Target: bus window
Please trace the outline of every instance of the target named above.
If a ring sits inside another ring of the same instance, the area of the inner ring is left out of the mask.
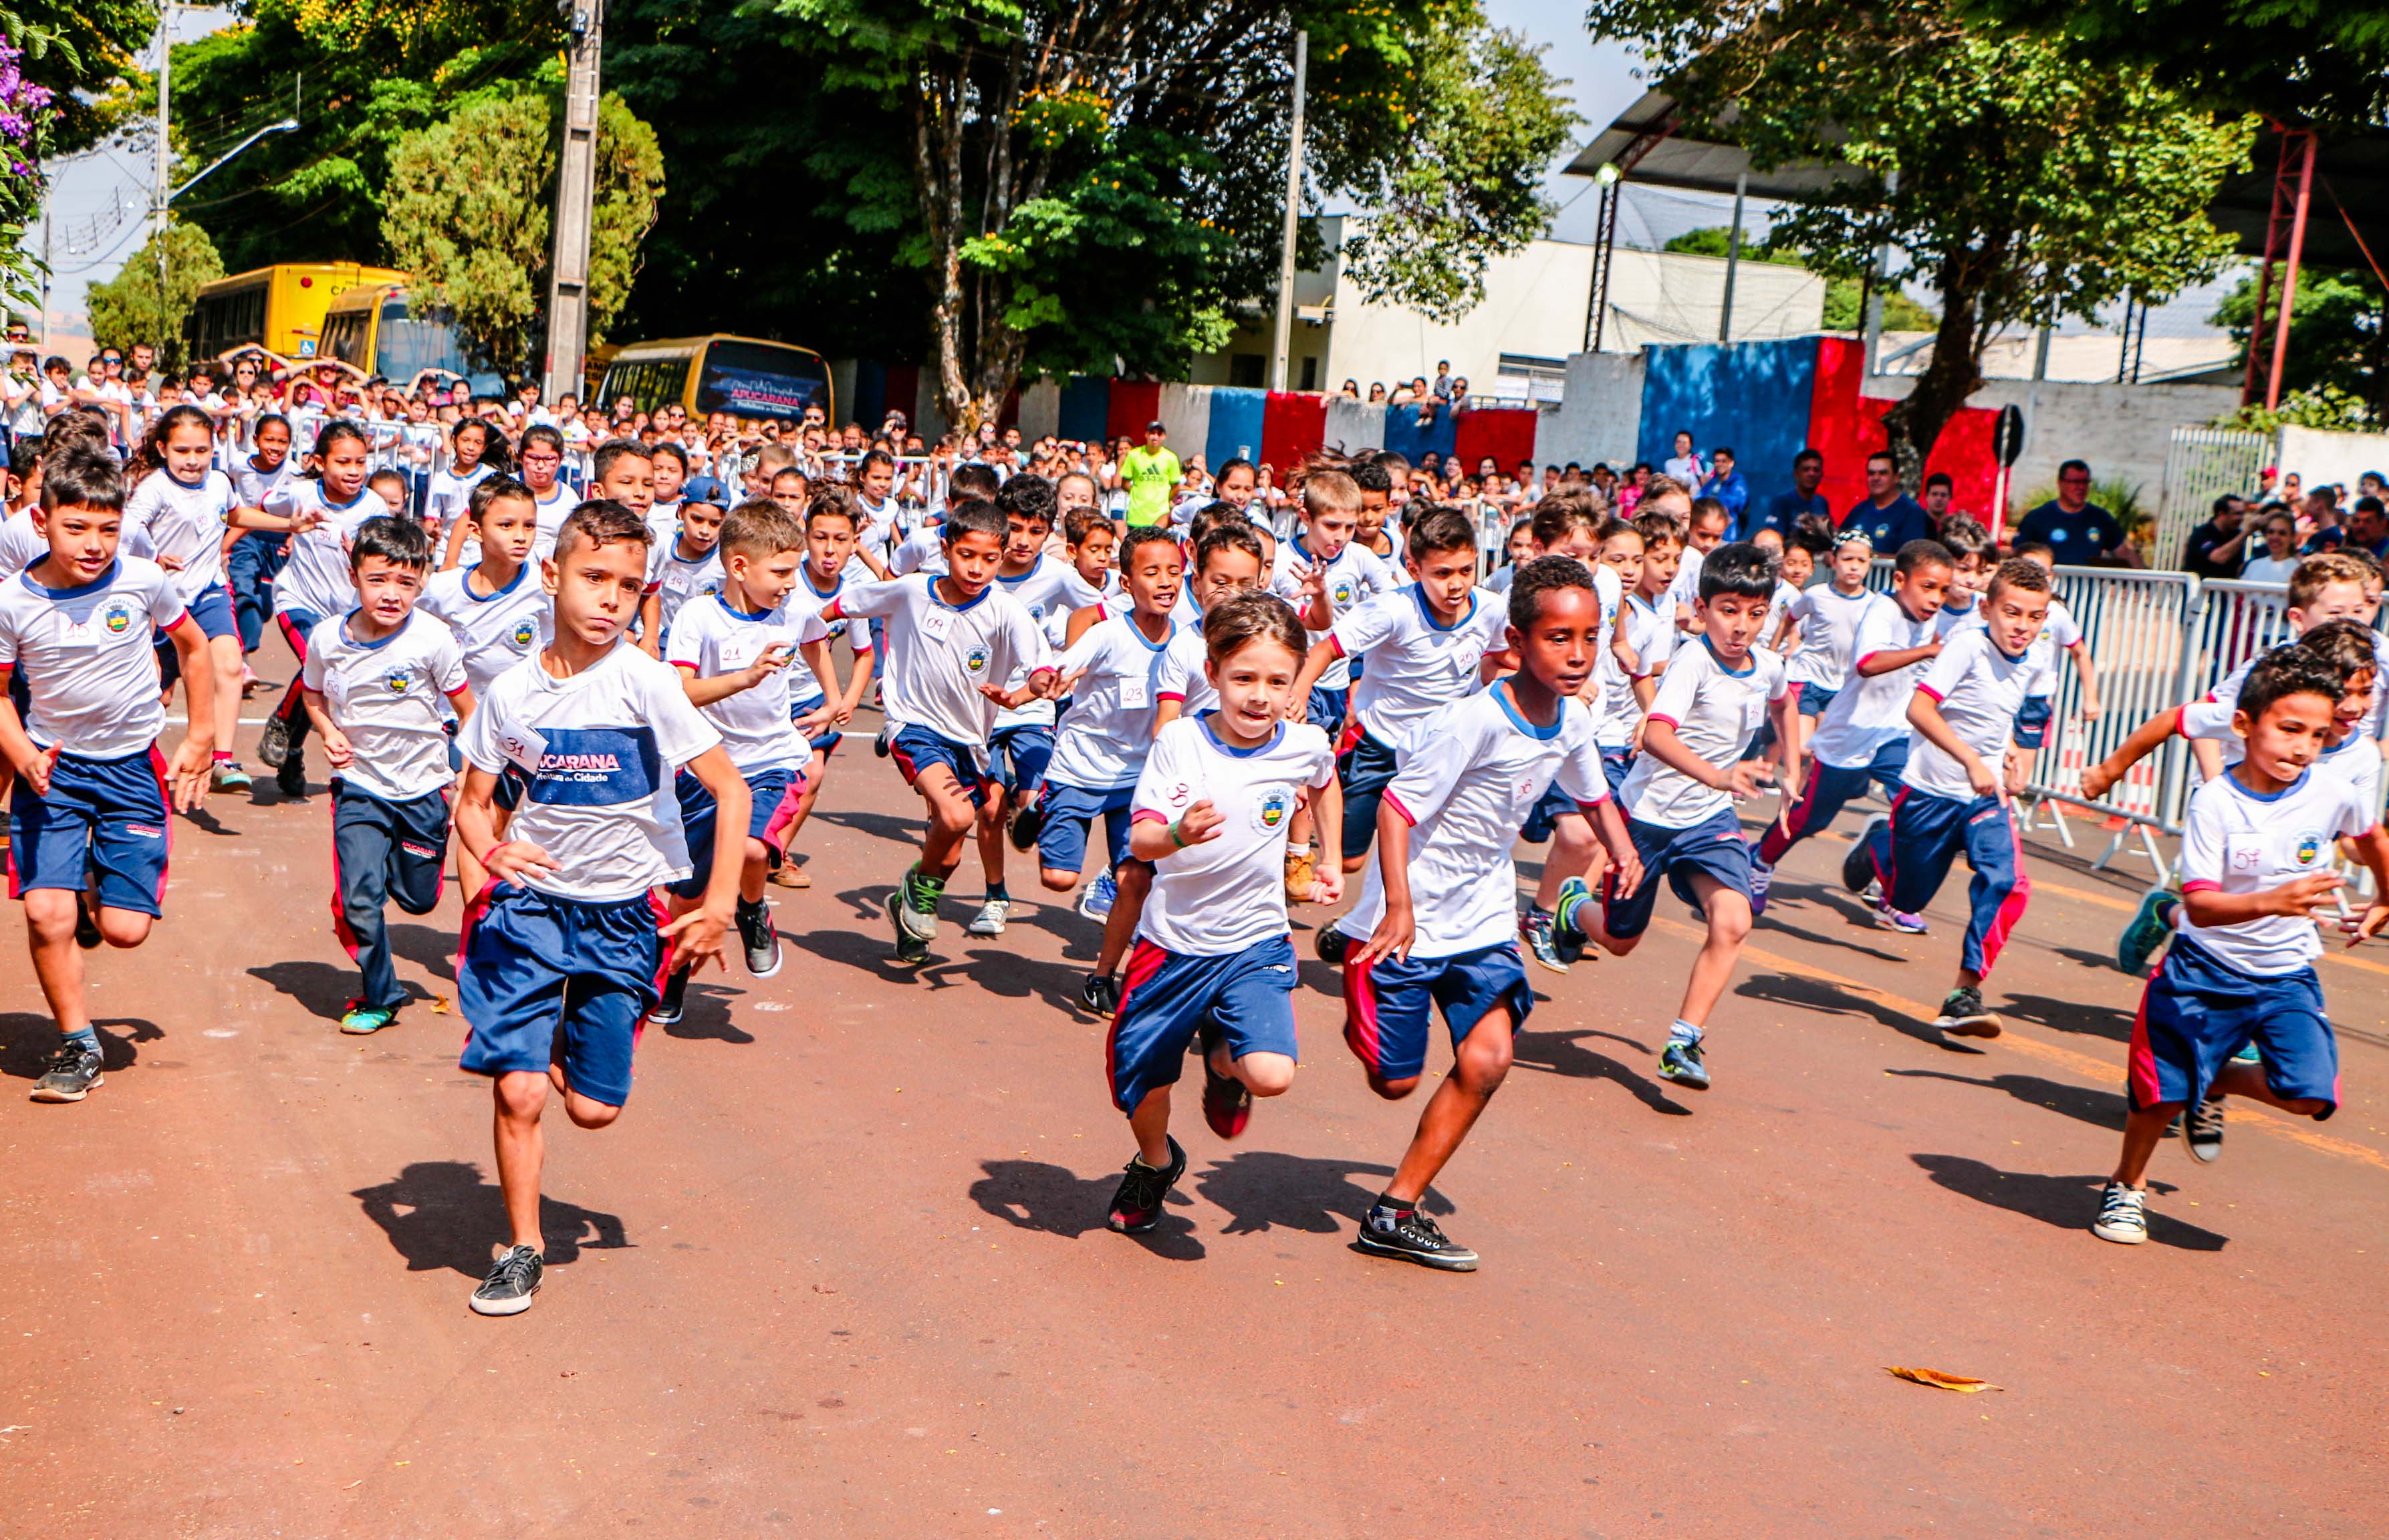
[[[829,405],[829,383],[826,369],[817,356],[803,350],[764,343],[722,340],[709,346],[690,409],[697,415],[724,411],[741,416],[798,420],[809,404]]]

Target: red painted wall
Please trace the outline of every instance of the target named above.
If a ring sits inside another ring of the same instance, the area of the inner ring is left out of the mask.
[[[1864,364],[1862,345],[1848,338],[1820,337],[1812,399],[1809,442],[1825,456],[1825,477],[1820,488],[1838,516],[1866,494],[1863,465],[1867,456],[1888,446],[1880,420],[1893,401],[1860,395]],[[1954,479],[1954,508],[1989,523],[1996,486],[1996,463],[1991,452],[1991,435],[1997,414],[1987,408],[1962,409],[1943,430],[1926,462],[1926,473],[1946,472]]]
[[[1284,486],[1288,473],[1299,460],[1322,448],[1326,405],[1324,394],[1298,392],[1269,392],[1265,402],[1260,459],[1275,467],[1277,483]],[[1114,400],[1117,404],[1119,386],[1114,385]]]
[[[1538,413],[1530,408],[1474,409],[1460,414],[1456,422],[1454,452],[1469,473],[1473,474],[1481,457],[1490,454],[1505,476],[1514,473],[1521,461],[1533,461]]]

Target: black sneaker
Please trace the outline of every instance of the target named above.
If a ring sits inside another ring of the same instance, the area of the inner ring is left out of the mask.
[[[98,925],[88,893],[78,893],[74,938],[79,948],[85,950],[95,949],[101,946],[104,938]]]
[[[1043,797],[1040,796],[1018,808],[1009,823],[1008,837],[1015,849],[1024,853],[1037,848],[1044,817]]]
[[[1996,1037],[2002,1032],[2002,1025],[1999,1017],[1986,1010],[1979,987],[1960,987],[1953,990],[1946,997],[1934,1025],[1938,1029],[1958,1036],[1984,1037]]]
[[[86,1046],[78,1038],[63,1042],[48,1060],[43,1075],[36,1080],[30,1098],[38,1102],[61,1103],[81,1101],[90,1090],[104,1084],[102,1056],[97,1048]]]
[[[1090,973],[1082,982],[1080,998],[1083,1007],[1095,1015],[1106,1019],[1114,1018],[1118,1013],[1121,993],[1118,980],[1112,974]]]
[[[1126,1166],[1106,1220],[1106,1227],[1118,1234],[1142,1234],[1154,1229],[1162,1215],[1166,1195],[1184,1173],[1188,1157],[1174,1137],[1167,1139],[1171,1163],[1161,1170],[1145,1165],[1141,1156],[1132,1156]]]
[[[281,712],[275,712],[268,718],[259,741],[259,755],[263,764],[278,769],[284,765],[293,745],[288,719]]]
[[[735,916],[736,927],[742,941],[746,963],[751,975],[760,979],[772,977],[779,971],[782,963],[781,949],[770,905],[760,900],[750,904],[742,897],[737,904]]]
[[[875,755],[879,757],[886,758],[890,757],[894,727],[893,723],[885,723],[875,737],[874,746]]]
[[[509,1316],[526,1312],[541,1284],[543,1268],[543,1254],[527,1245],[515,1245],[499,1256],[468,1302],[473,1312],[486,1316]]]
[[[1408,1260],[1434,1269],[1460,1272],[1475,1271],[1478,1265],[1478,1254],[1445,1237],[1431,1218],[1415,1209],[1401,1213],[1381,1203],[1373,1206],[1362,1221],[1356,1241],[1361,1250],[1374,1254]]]
[[[926,962],[930,955],[926,942],[916,936],[907,923],[904,902],[900,889],[888,895],[883,905],[892,926],[896,961],[908,965]]]
[[[1224,1030],[1207,1015],[1198,1030],[1198,1045],[1206,1078],[1202,1102],[1207,1124],[1219,1138],[1231,1140],[1240,1136],[1248,1126],[1254,1100],[1249,1087],[1233,1075],[1222,1075],[1212,1067],[1211,1051],[1224,1038]]]
[[[2180,1121],[2184,1141],[2194,1159],[2202,1163],[2212,1163],[2219,1158],[2223,1147],[2225,1116],[2224,1105],[2221,1098],[2213,1098],[2191,1104]]]
[[[687,965],[674,969],[666,978],[658,1004],[649,1011],[646,1018],[649,1024],[663,1026],[677,1025],[684,1016],[684,998],[691,970]]]
[[[278,791],[285,799],[296,800],[304,798],[308,792],[303,757],[294,751],[276,770],[275,783]]]
[[[1330,923],[1322,926],[1314,935],[1314,948],[1320,960],[1333,966],[1342,968],[1352,939],[1336,925]]]
[[[1889,822],[1886,815],[1877,814],[1868,819],[1846,851],[1841,866],[1841,878],[1846,889],[1854,893],[1863,892],[1875,878],[1874,864],[1869,853],[1872,837],[1877,828]]]

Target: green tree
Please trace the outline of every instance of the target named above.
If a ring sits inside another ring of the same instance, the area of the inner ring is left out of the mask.
[[[134,64],[134,54],[147,44],[159,25],[159,9],[152,0],[81,0],[70,6],[52,0],[19,0],[0,6],[0,34],[22,51],[19,68],[24,79],[50,93],[41,149],[51,156],[86,149],[121,125],[128,101],[127,83],[152,79]]]
[[[177,218],[148,238],[113,278],[88,288],[86,303],[96,342],[124,350],[138,342],[156,347],[160,366],[172,374],[189,362],[185,329],[201,286],[224,275],[224,266],[205,229]]]
[[[2222,121],[2133,69],[2085,70],[2053,42],[1971,26],[1944,0],[1887,0],[1861,10],[1821,0],[1595,0],[1588,18],[1596,35],[1637,44],[1695,127],[1745,145],[1758,167],[1839,159],[1855,172],[1833,189],[1788,208],[1773,236],[1830,278],[1862,279],[1880,247],[1893,248],[1892,285],[1923,277],[1941,299],[1932,358],[1910,394],[1884,416],[1891,449],[1910,486],[1943,427],[1979,386],[1982,347],[1999,327],[2091,314],[2127,293],[2157,301],[2218,271],[2231,246],[2204,212],[2224,176],[2245,163],[2253,121]]]
[[[425,301],[453,312],[459,333],[478,363],[514,376],[528,372],[535,355],[552,256],[551,230],[557,171],[553,128],[556,105],[543,94],[489,94],[468,100],[438,124],[403,135],[391,152],[383,204],[383,235],[394,259],[413,274]],[[664,182],[662,159],[653,132],[610,94],[600,101],[596,195],[592,231],[590,308],[592,341],[597,341],[624,301],[636,273],[638,247],[654,222]]]
[[[2307,268],[2301,272],[2293,312],[2283,380],[2284,393],[2328,390],[2355,402],[2376,423],[2389,423],[2389,294],[2369,272]],[[2255,309],[2255,279],[2250,275],[2222,299],[2211,321],[2227,328],[2246,354]],[[2278,286],[2268,305],[2265,329],[2255,338],[2261,367],[2269,360],[2279,306]]]
[[[1853,331],[1861,328],[1866,290],[1862,282],[1840,277],[1828,279],[1820,324],[1830,331]],[[1884,295],[1883,324],[1887,331],[1933,331],[1938,324],[1933,312],[1898,290]],[[1699,227],[1670,238],[1663,244],[1663,250],[1724,258],[1728,255],[1731,233],[1727,226]],[[1752,243],[1746,232],[1741,258],[1787,265],[1800,266],[1805,260],[1799,252],[1769,242]]]
[[[1293,30],[1309,32],[1312,185],[1353,191],[1384,230],[1354,257],[1379,296],[1444,314],[1465,308],[1485,259],[1538,235],[1548,214],[1535,189],[1569,121],[1535,55],[1489,32],[1474,0],[1386,7],[1358,0],[1306,0],[1292,12],[1258,0],[776,0],[819,92],[868,98],[875,108],[814,155],[813,166],[857,194],[846,217],[859,231],[900,230],[899,256],[928,280],[931,354],[945,414],[966,426],[991,416],[1023,373],[1090,369],[1170,373],[1227,335],[1229,307],[1274,291]]]

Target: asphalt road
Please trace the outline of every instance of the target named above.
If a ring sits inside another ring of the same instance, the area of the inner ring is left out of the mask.
[[[804,844],[814,886],[773,893],[791,957],[775,980],[707,974],[681,1027],[646,1034],[627,1113],[602,1134],[551,1122],[545,1291],[523,1317],[482,1320],[465,1303],[502,1229],[485,1082],[459,1073],[452,970],[457,900],[396,929],[403,976],[427,998],[370,1040],[334,1029],[353,978],[330,932],[328,800],[221,799],[177,828],[168,919],[146,949],[95,961],[109,1083],[79,1107],[21,1098],[53,1037],[14,934],[0,941],[0,1137],[10,1177],[0,1208],[0,1492],[11,1532],[46,1536],[591,1535],[1550,1536],[2381,1533],[2389,948],[2323,965],[2344,1047],[2344,1110],[2324,1126],[2235,1105],[2224,1160],[2198,1168],[2176,1142],[2158,1154],[2152,1244],[2120,1249],[2085,1229],[2122,1124],[2121,1058],[2139,986],[2102,961],[2137,885],[2037,842],[2032,905],[1988,992],[2012,1029],[1980,1046],[1930,1031],[1964,912],[1955,879],[1922,938],[1874,930],[1831,881],[1842,846],[1813,841],[1794,857],[1711,1030],[1714,1091],[1679,1094],[1651,1074],[1696,934],[1671,897],[1641,953],[1549,975],[1510,1081],[1433,1196],[1451,1233],[1486,1254],[1480,1273],[1450,1277],[1357,1254],[1350,1240],[1417,1112],[1373,1099],[1345,1048],[1329,970],[1305,966],[1303,1074],[1233,1147],[1182,1118],[1193,1166],[1161,1230],[1139,1242],[1101,1228],[1129,1139],[1105,1097],[1101,1025],[1070,1007],[1096,931],[1061,904],[1026,903],[1001,943],[965,939],[957,900],[931,967],[895,969],[876,901],[904,866],[917,805],[862,738],[851,738]],[[1891,1364],[1986,1377],[2003,1392],[1964,1396],[1894,1380]]]

